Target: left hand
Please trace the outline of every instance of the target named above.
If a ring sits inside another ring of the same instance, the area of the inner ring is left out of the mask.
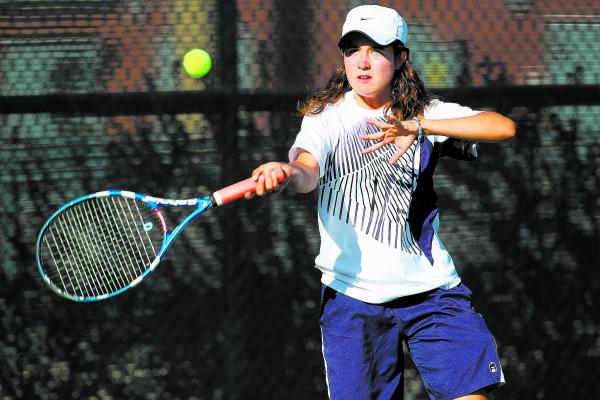
[[[388,161],[391,164],[399,160],[404,153],[408,150],[418,135],[419,129],[419,124],[415,120],[399,121],[397,117],[390,115],[387,119],[387,123],[368,118],[366,122],[380,129],[380,131],[372,134],[365,135],[361,135],[359,139],[366,140],[378,140],[379,142],[363,150],[363,154],[367,154],[377,150],[387,144],[395,144],[396,150],[392,156]]]

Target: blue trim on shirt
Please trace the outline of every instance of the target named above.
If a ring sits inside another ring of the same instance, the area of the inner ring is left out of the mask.
[[[423,136],[420,143],[421,157],[420,173],[417,182],[417,187],[413,195],[412,201],[410,206],[408,219],[412,233],[421,250],[433,266],[434,261],[432,253],[432,245],[434,234],[433,223],[438,213],[437,202],[437,195],[433,186],[433,175],[439,158],[438,143],[434,144]]]

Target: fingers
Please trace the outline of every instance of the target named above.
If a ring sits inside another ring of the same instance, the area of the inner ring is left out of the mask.
[[[265,185],[266,187],[268,192],[271,192],[278,191],[280,187],[279,176],[280,175],[279,171],[272,169],[274,170],[270,170],[265,173]],[[278,169],[281,170],[281,168]]]
[[[393,128],[394,124],[392,123],[388,123],[374,119],[370,118],[366,118],[365,120],[367,123],[376,127],[383,130]]]
[[[367,148],[363,149],[362,153],[365,154],[367,154],[375,151],[378,150],[386,144],[384,141],[381,141]]]
[[[386,142],[390,142],[395,137],[398,135],[397,125],[375,120],[377,119],[366,118],[365,121],[369,124],[374,126],[380,129],[380,131],[370,134],[360,135],[359,138],[363,140],[374,140]]]
[[[380,140],[384,138],[385,138],[386,134],[385,132],[378,132],[376,133],[363,135],[359,135],[359,138],[363,140]]]
[[[244,195],[245,199],[250,199],[254,197],[254,195],[259,196],[263,196],[269,193],[276,192],[282,190],[290,177],[292,173],[292,169],[288,164],[276,162],[271,162],[262,165],[252,171],[251,177],[256,181],[256,189],[254,194],[249,192]]]
[[[378,141],[378,142],[362,150],[362,154],[367,154],[378,150],[386,144],[390,143],[394,138],[389,138],[387,132],[379,132],[365,135],[361,135],[358,137],[362,140],[368,141],[369,140]]]
[[[368,154],[380,150],[384,146],[389,144],[393,144],[396,149],[391,158],[387,161],[391,164],[397,162],[408,149],[409,149],[416,138],[414,135],[407,135],[394,138],[385,138],[369,147],[362,150],[362,154]]]
[[[391,164],[397,162],[402,156],[411,146],[415,139],[415,136],[405,136],[407,137],[397,138],[394,142],[396,149],[393,155],[388,161]]]
[[[398,119],[394,114],[388,114],[386,118],[387,122],[392,125],[398,125],[399,120]]]
[[[281,169],[284,173],[284,182],[282,183],[287,183],[288,180],[292,177],[293,169],[291,165],[289,164],[282,164],[281,167]]]
[[[417,125],[416,131],[413,126],[414,121],[401,121],[394,115],[391,114],[386,117],[386,123],[375,119],[367,118],[365,122],[380,129],[379,132],[358,136],[362,140],[372,140],[378,142],[362,150],[363,154],[371,153],[380,149],[387,144],[393,144],[396,148],[392,156],[388,161],[391,164],[397,162],[412,144],[416,137],[418,132],[418,124],[414,123]]]
[[[392,156],[388,161],[389,164],[393,164],[399,160],[402,156],[406,150],[407,149],[401,150],[403,149],[397,149]]]

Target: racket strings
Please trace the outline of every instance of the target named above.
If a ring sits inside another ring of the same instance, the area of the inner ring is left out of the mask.
[[[72,222],[71,229],[75,226],[80,226],[85,234],[79,238],[84,239],[75,244],[83,248],[83,252],[77,255],[84,258],[85,262],[81,264],[85,270],[79,271],[92,291],[94,295],[99,295],[103,293],[111,292],[118,289],[119,285],[114,280],[112,275],[106,272],[116,267],[114,258],[110,252],[107,252],[106,246],[102,246],[98,236],[94,233],[93,226],[102,227],[102,219],[98,217],[97,208],[91,207],[90,202],[85,202],[81,208],[77,209],[72,213],[76,220]],[[73,232],[72,235],[77,238],[77,232]]]
[[[97,297],[116,292],[128,286],[146,273],[149,267],[156,258],[163,240],[162,224],[155,211],[144,204],[132,199],[116,196],[92,198],[67,208],[54,220],[45,233],[43,240],[42,262],[46,277],[61,291],[73,296],[90,297]]]

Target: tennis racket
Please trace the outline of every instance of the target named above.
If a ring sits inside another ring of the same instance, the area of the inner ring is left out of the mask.
[[[39,271],[45,283],[58,295],[77,302],[90,302],[108,299],[136,286],[156,268],[176,238],[189,223],[208,209],[224,205],[241,198],[247,192],[255,193],[256,183],[252,177],[219,190],[208,196],[189,199],[164,199],[128,191],[112,190],[93,193],[75,199],[62,206],[44,224],[39,234],[36,245],[36,255]],[[170,232],[162,211],[162,207],[190,207],[194,209]],[[282,183],[285,178],[282,173],[277,179]]]

